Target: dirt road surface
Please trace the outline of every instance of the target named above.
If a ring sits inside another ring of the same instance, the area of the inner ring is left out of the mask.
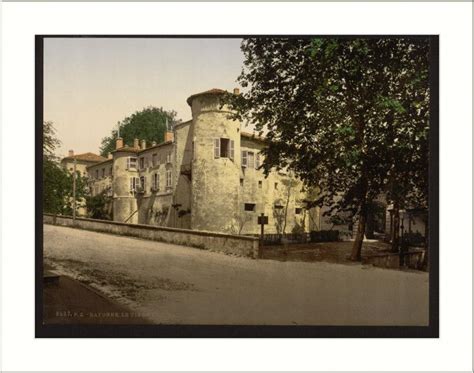
[[[58,272],[83,282],[155,323],[172,324],[328,325],[428,325],[428,273],[390,270],[358,265],[346,265],[318,262],[312,263],[275,261],[233,257],[222,254],[175,245],[49,225],[44,225],[44,261]]]

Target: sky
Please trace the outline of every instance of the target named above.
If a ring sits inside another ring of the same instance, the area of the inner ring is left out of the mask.
[[[207,39],[113,38],[46,38],[44,44],[44,120],[53,122],[57,132],[57,137],[62,143],[56,152],[58,156],[65,156],[70,148],[77,154],[87,152],[99,153],[99,148],[102,138],[110,134],[118,122],[131,114],[148,106],[162,107],[166,110],[175,110],[179,119],[186,120],[191,119],[191,110],[185,100],[192,94],[215,88],[219,88],[231,91],[234,87],[238,87],[236,80],[242,69],[243,55],[240,49],[240,39]]]

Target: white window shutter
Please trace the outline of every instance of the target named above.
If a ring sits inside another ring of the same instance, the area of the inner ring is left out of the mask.
[[[260,154],[258,153],[256,153],[255,169],[256,168],[257,170],[260,166]]]
[[[129,190],[132,191],[133,191],[134,187],[133,189],[134,178],[132,176],[130,179],[130,186]]]
[[[234,160],[234,140],[230,140],[229,143],[229,155],[231,160]]]
[[[214,139],[214,158],[219,158],[220,156],[220,139]]]
[[[241,166],[243,167],[247,167],[247,151],[242,151],[242,157],[241,164],[242,162]]]

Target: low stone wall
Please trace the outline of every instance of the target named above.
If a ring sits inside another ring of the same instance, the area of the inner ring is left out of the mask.
[[[83,218],[77,218],[74,223],[72,217],[64,216],[56,216],[48,214],[43,214],[43,224],[59,225],[100,232],[135,237],[150,240],[182,245],[189,246],[212,251],[222,252],[227,254],[255,258],[259,258],[259,241],[257,238],[224,234],[202,231],[153,226],[149,225],[131,224],[111,221]]]
[[[377,267],[390,268],[400,268],[400,253],[380,253],[363,257],[363,264],[371,264]],[[420,269],[422,268],[425,252],[424,250],[414,250],[403,254],[403,267],[414,269]]]

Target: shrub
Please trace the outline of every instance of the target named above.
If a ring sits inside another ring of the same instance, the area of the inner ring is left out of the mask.
[[[323,230],[319,231],[311,231],[310,234],[310,241],[313,242],[331,242],[338,241],[339,239],[339,231],[337,230]]]
[[[413,232],[411,233],[404,233],[403,235],[403,239],[408,245],[413,246],[423,246],[425,243],[425,238],[421,233],[417,232]]]

